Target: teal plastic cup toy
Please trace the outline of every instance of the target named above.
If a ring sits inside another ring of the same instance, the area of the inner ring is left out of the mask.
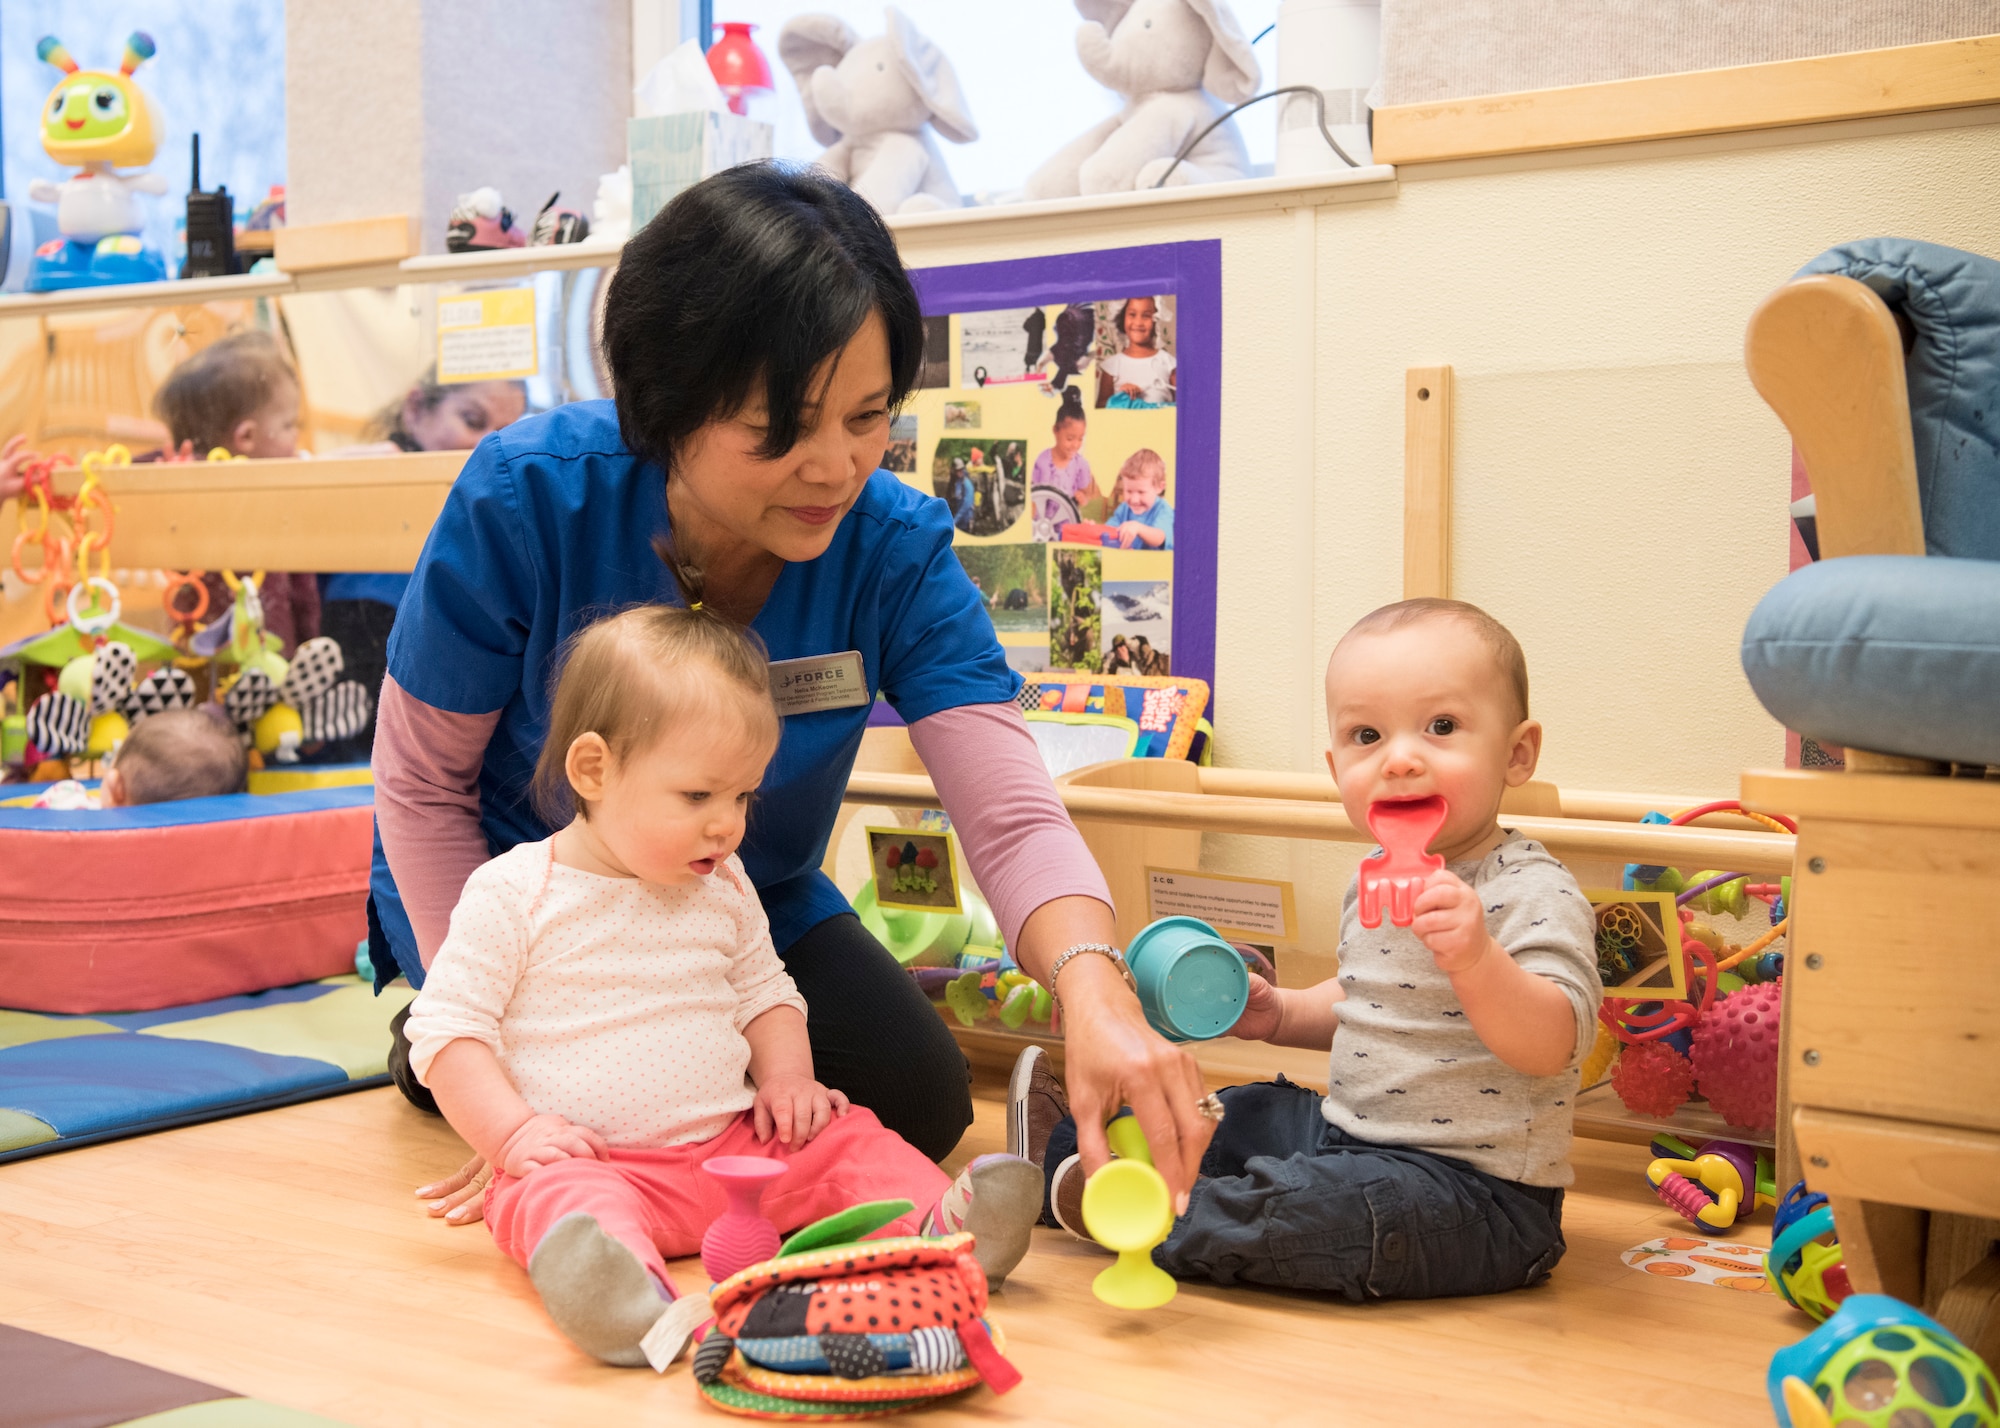
[[[1224,1034],[1239,1020],[1248,1003],[1250,974],[1240,954],[1211,926],[1193,917],[1176,916],[1157,920],[1143,929],[1131,942],[1126,955],[1148,1023],[1164,1037],[1179,1042],[1211,1039]]]

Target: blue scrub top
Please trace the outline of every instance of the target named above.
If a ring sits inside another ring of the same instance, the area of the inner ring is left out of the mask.
[[[551,660],[568,637],[591,620],[639,602],[679,603],[672,580],[651,545],[669,527],[662,470],[624,446],[610,401],[573,403],[489,434],[469,458],[428,538],[388,645],[388,671],[406,692],[437,708],[466,715],[502,711],[478,777],[483,829],[493,855],[552,833],[531,808],[528,790],[548,721]],[[1022,682],[1006,661],[981,598],[952,551],[952,517],[945,504],[878,469],[841,523],[828,550],[814,561],[786,564],[752,626],[776,661],[859,650],[871,699],[880,692],[907,722],[955,707],[1010,701]],[[785,950],[811,927],[851,907],[819,867],[870,712],[865,706],[789,716],[751,814],[740,855],[767,908],[775,946]],[[413,985],[422,985],[421,959],[377,837],[371,888],[384,934]]]

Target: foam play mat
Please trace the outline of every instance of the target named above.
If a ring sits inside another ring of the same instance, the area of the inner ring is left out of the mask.
[[[390,1020],[415,994],[407,985],[393,985],[379,996],[352,974],[154,1011],[73,1016],[0,1010],[0,1162],[385,1084]]]
[[[73,1343],[0,1324],[0,1364],[6,1368],[5,1400],[0,1419],[9,1428],[214,1428],[341,1428],[334,1420],[237,1395],[230,1391]]]

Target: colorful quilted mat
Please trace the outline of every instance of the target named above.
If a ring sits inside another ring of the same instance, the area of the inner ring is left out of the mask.
[[[5,1370],[4,1400],[0,1400],[0,1421],[10,1428],[234,1428],[341,1428],[334,1420],[237,1395],[230,1391],[73,1343],[0,1324],[0,1364]]]
[[[1189,758],[1209,696],[1208,683],[1197,678],[1094,674],[1089,672],[1051,671],[1035,674],[1025,684],[1017,701],[1026,712],[1048,716],[1087,716],[1133,720],[1137,725],[1137,738],[1131,757]]]
[[[971,1252],[972,1236],[832,1240],[832,1232],[864,1233],[879,1220],[848,1224],[853,1212],[801,1231],[787,1246],[812,1245],[747,1268],[710,1291],[716,1324],[695,1354],[694,1375],[704,1399],[738,1415],[788,1421],[870,1418],[908,1411],[984,1383],[1004,1394],[1021,1376],[1003,1356],[1005,1340],[984,1316],[987,1282]]]
[[[0,1010],[0,1162],[386,1084],[390,1018],[415,996],[407,986],[391,986],[378,997],[353,974],[155,1011],[72,1016]]]

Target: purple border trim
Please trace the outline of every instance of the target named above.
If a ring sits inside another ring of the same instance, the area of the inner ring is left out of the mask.
[[[1139,292],[1172,293],[1177,297],[1177,507],[1174,582],[1174,671],[1209,681],[1214,709],[1221,388],[1221,240],[1211,239],[914,270],[910,273],[927,316],[1062,302],[1106,301]],[[879,700],[868,721],[873,725],[903,722]]]

